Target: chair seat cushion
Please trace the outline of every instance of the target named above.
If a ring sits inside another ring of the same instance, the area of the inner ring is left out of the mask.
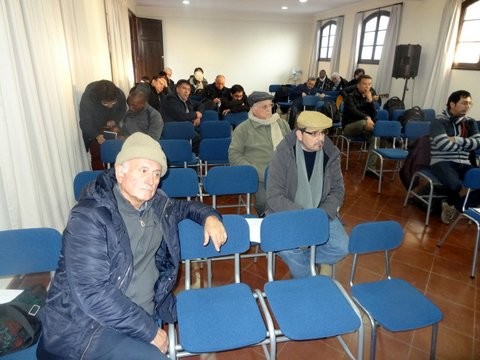
[[[408,151],[406,150],[394,148],[379,148],[374,150],[376,153],[381,155],[382,157],[397,160],[407,159],[406,158],[408,154]]]
[[[415,288],[407,282],[401,279],[389,279],[374,282],[357,284],[351,287],[352,295],[361,305],[381,326],[390,331],[404,331],[429,326],[440,321],[443,317],[442,312],[426,297]]]
[[[250,288],[241,283],[209,288],[186,290],[180,293],[177,298],[179,342],[186,351],[196,353],[214,352],[242,347],[255,344],[264,340],[266,335],[266,328],[258,306]]]
[[[314,276],[309,278],[273,281],[266,283],[264,289],[270,306],[283,334],[292,340],[302,340],[323,338],[355,331],[361,326],[361,321],[334,281],[330,277],[320,276]]]

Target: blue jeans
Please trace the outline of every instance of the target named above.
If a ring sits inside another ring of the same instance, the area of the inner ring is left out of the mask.
[[[316,246],[316,264],[334,264],[348,254],[348,248],[349,238],[341,222],[337,216],[334,219],[329,221],[329,238],[326,244]],[[278,254],[287,265],[293,278],[304,278],[310,276],[310,250],[307,248],[300,248],[298,249],[279,251]]]

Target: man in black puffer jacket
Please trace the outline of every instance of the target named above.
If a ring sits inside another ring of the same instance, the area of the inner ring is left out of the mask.
[[[226,233],[219,214],[211,208],[198,202],[170,199],[157,187],[167,168],[166,158],[158,142],[143,133],[134,133],[125,142],[116,159],[115,168],[104,172],[85,189],[77,205],[72,209],[63,237],[63,244],[60,261],[50,289],[46,304],[41,311],[42,332],[37,351],[38,359],[166,359],[165,353],[168,347],[168,336],[158,323],[176,321],[175,299],[172,291],[175,285],[180,262],[180,248],[176,224],[187,218],[204,225],[206,236],[205,243],[211,238],[217,250],[226,241]]]

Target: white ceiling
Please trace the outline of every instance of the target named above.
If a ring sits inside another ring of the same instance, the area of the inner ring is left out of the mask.
[[[305,3],[300,3],[299,0],[191,0],[189,5],[182,4],[182,0],[134,0],[137,6],[152,6],[172,10],[185,11],[189,9],[194,10],[214,10],[222,12],[228,11],[233,13],[246,12],[251,12],[269,14],[279,14],[312,15],[320,12],[361,2],[361,0],[309,0]],[[288,10],[282,10],[281,6],[288,6]]]

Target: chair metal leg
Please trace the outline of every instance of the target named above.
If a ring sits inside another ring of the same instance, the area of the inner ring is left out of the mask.
[[[441,247],[448,237],[451,232],[457,224],[462,216],[463,216],[463,214],[459,214],[452,224],[451,224],[449,228],[443,237],[437,242],[437,246],[440,247]]]
[[[380,158],[380,168],[379,175],[378,173],[379,179],[378,189],[377,191],[379,195],[381,192],[382,179],[383,173],[383,168],[384,162],[383,157],[379,155],[378,157]]]
[[[438,327],[438,323],[434,323],[432,327],[432,336],[431,343],[430,356],[430,360],[435,360],[436,356],[436,347],[437,339]]]
[[[472,267],[471,272],[471,278],[474,278],[476,273],[476,268],[478,253],[480,238],[480,224],[476,221],[472,219],[469,219],[473,221],[474,221],[477,227],[477,231],[475,243],[473,259]]]
[[[376,354],[376,347],[377,329],[378,325],[377,324],[373,324],[371,329],[371,333],[370,350],[370,360],[375,360]]]

